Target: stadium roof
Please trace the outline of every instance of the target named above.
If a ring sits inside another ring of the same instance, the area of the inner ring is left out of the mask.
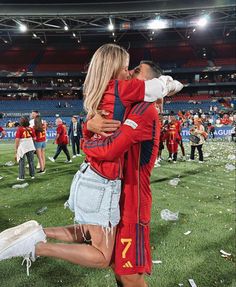
[[[21,0],[21,2],[8,0],[0,1],[0,44],[39,43],[48,44],[68,42],[72,44],[80,42],[91,43],[97,43],[110,41],[119,42],[130,42],[134,41],[141,42],[155,42],[159,45],[174,44],[185,41],[202,41],[209,42],[221,40],[228,41],[234,41],[236,16],[235,11],[235,1],[212,1],[186,0],[178,1],[174,0],[164,1],[160,0],[156,1],[148,1],[144,0],[140,1],[75,1],[71,0],[67,1],[63,0],[52,1],[48,0],[34,1]],[[207,17],[209,21],[206,27],[199,26],[199,21],[202,17]],[[19,28],[23,28],[22,32]]]

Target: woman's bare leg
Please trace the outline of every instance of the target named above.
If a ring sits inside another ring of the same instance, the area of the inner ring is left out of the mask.
[[[76,242],[80,243],[84,242],[84,240],[83,235],[81,231],[80,226],[75,225],[69,225],[71,226],[55,227],[51,227],[45,228],[43,229],[48,239],[49,238],[59,240],[67,242]]]
[[[45,168],[45,164],[46,160],[45,159],[45,149],[44,148],[42,149],[41,150],[42,161],[43,167],[43,171]]]
[[[36,149],[36,152],[40,167],[40,170],[44,170],[43,164],[42,157],[41,149]]]
[[[116,229],[114,227],[113,233],[109,232],[107,236],[109,237],[107,241],[105,234],[100,226],[84,225],[85,235],[88,231],[91,238],[91,245],[85,244],[75,244],[53,243],[44,243],[40,242],[36,247],[36,256],[44,256],[53,257],[65,260],[78,265],[89,267],[104,268],[109,266],[114,245],[115,237],[115,233]],[[61,238],[68,239],[73,237],[68,233],[68,229],[64,230],[62,229],[56,231],[57,235],[61,232]],[[53,236],[53,230],[44,230],[51,236]]]

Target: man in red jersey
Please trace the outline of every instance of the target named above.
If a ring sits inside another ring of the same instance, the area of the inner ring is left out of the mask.
[[[57,132],[55,142],[58,145],[57,148],[55,155],[52,157],[48,157],[49,160],[53,162],[55,162],[56,158],[58,157],[62,150],[65,154],[67,158],[67,159],[66,163],[70,163],[72,162],[70,156],[67,146],[68,144],[68,137],[66,127],[60,118],[57,118],[56,121],[57,128]]]
[[[150,221],[151,203],[152,199],[150,187],[150,175],[157,155],[158,149],[160,130],[160,125],[155,104],[145,103],[140,103],[133,106],[131,110],[126,112],[126,119],[122,127],[118,130],[110,137],[103,141],[99,141],[95,144],[89,141],[84,143],[84,147],[85,153],[100,160],[102,159],[111,160],[119,156],[123,151],[128,150],[125,156],[123,187],[120,200],[121,220],[117,229],[115,250],[114,251],[114,269],[116,276],[118,286],[131,287],[145,287],[144,273],[151,274],[151,258],[149,237],[150,229]],[[141,79],[148,79],[156,76],[153,63],[149,62],[142,62],[135,73]],[[108,121],[100,118],[97,116],[88,123],[88,128],[93,131],[108,131],[109,127]],[[113,129],[111,121],[111,131]],[[128,147],[133,143],[130,148]]]
[[[173,116],[171,116],[171,119],[167,127],[167,130],[163,138],[165,141],[166,139],[167,150],[168,148],[169,156],[168,160],[170,163],[173,159],[173,163],[176,163],[177,159],[178,146],[180,139],[179,131],[179,127],[177,123],[176,122],[176,118]]]

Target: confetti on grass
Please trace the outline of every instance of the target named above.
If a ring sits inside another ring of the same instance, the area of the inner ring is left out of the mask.
[[[25,188],[29,186],[30,185],[26,182],[27,183],[13,185],[12,188],[15,189],[21,189]]]
[[[179,214],[179,212],[174,213],[167,209],[165,209],[161,211],[161,217],[163,220],[170,221],[174,221],[178,220]]]
[[[169,183],[170,185],[176,187],[180,181],[180,179],[179,178],[175,178],[169,181]]]
[[[5,163],[5,166],[12,167],[10,166],[14,166],[14,162],[10,161],[9,161]]]

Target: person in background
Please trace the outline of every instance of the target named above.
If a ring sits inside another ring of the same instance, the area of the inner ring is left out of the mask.
[[[214,135],[215,129],[215,128],[212,123],[208,122],[207,127],[207,131],[209,135],[209,137],[210,135],[213,140],[215,137],[215,133]]]
[[[160,162],[163,160],[161,156],[162,154],[163,149],[164,151],[164,141],[166,140],[164,140],[166,132],[167,126],[167,124],[163,122],[163,116],[161,115],[159,115],[160,125],[160,137],[159,142],[158,155],[156,160],[155,163],[154,167],[158,167],[162,166],[160,164]]]
[[[20,120],[20,125],[17,130],[16,132],[15,141],[15,157],[17,161],[18,163],[19,161],[19,177],[16,179],[20,181],[25,181],[25,158],[26,156],[29,166],[29,173],[31,177],[31,179],[34,179],[35,172],[34,165],[34,154],[35,148],[33,140],[35,139],[35,134],[34,130],[30,127],[29,126],[29,121],[27,117],[22,117]]]
[[[64,152],[67,158],[67,159],[66,163],[70,163],[72,162],[70,156],[67,146],[69,141],[68,140],[67,130],[65,125],[62,121],[60,117],[56,119],[57,131],[55,142],[58,145],[57,148],[55,155],[52,157],[48,157],[48,158],[51,162],[55,162],[55,161],[61,152],[62,151]]]
[[[32,128],[34,128],[35,124],[35,118],[40,115],[39,111],[37,110],[33,110],[30,115],[31,118],[29,122],[29,126]],[[38,160],[36,167],[38,170],[40,167],[39,157]],[[29,167],[27,163],[27,167],[26,165],[27,169]]]
[[[176,123],[176,118],[173,116],[170,117],[170,122],[168,125],[166,133],[164,136],[164,140],[166,140],[166,144],[169,154],[168,162],[169,160],[169,162],[173,161],[173,163],[176,163],[177,160],[178,146],[181,139],[179,132],[179,128],[177,124]]]
[[[40,168],[41,169],[37,172],[42,174],[46,172],[45,165],[45,157],[46,139],[46,123],[44,123],[39,115],[37,115],[34,120],[34,129],[36,137],[34,142],[36,150],[36,152],[39,162]]]
[[[6,135],[6,131],[0,126],[0,139],[1,139]]]
[[[36,116],[39,116],[40,115],[39,112],[40,111],[34,110],[31,112],[30,118],[31,116],[31,120],[29,121],[29,125],[32,129],[34,127],[35,123],[34,123]]]
[[[207,134],[205,131],[204,127],[200,118],[194,118],[194,125],[190,130],[190,134],[191,134],[198,137],[199,138],[199,142],[198,143],[196,142],[190,141],[191,148],[190,161],[193,161],[195,156],[195,152],[196,148],[197,148],[199,155],[199,163],[203,163],[204,160],[202,148],[206,138],[207,138]]]
[[[68,135],[71,141],[73,155],[72,158],[74,158],[77,156],[82,156],[80,153],[80,139],[82,136],[82,131],[80,121],[79,123],[78,118],[77,116],[73,116],[71,120],[70,126],[68,131]]]

